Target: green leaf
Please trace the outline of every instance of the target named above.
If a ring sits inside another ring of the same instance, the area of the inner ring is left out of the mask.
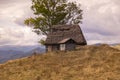
[[[33,10],[35,17],[26,19],[24,22],[26,25],[30,25],[30,26],[34,27],[35,31],[36,30],[42,31],[46,36],[51,30],[53,25],[64,24],[69,24],[67,23],[73,24],[77,24],[81,23],[82,17],[82,10],[80,9],[80,5],[78,5],[74,2],[68,2],[68,0],[32,0],[32,2],[31,9]]]

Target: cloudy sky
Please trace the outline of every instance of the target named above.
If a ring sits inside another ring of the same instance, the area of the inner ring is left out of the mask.
[[[83,10],[83,24],[81,24],[81,27],[87,40],[88,44],[101,43],[120,43],[120,8],[120,1],[118,0],[81,0],[77,0],[80,4],[81,2],[81,7]],[[42,37],[43,39],[43,36],[39,36],[32,32],[30,27],[25,26],[23,22],[24,22],[24,19],[28,18],[31,16],[33,16],[32,12],[30,9],[31,4],[31,0],[0,0],[0,46],[5,45],[35,45],[39,44],[36,42]]]

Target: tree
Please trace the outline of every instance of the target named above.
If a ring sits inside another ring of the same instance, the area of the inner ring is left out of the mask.
[[[74,2],[69,2],[66,0],[32,0],[32,4],[31,9],[33,10],[35,17],[33,18],[29,18],[24,21],[26,25],[33,26],[34,26],[34,29],[37,34],[39,34],[41,32],[46,35],[51,31],[52,31],[52,27],[53,25],[62,24],[77,24],[81,23],[82,15],[82,10],[80,9],[80,5],[78,5]]]

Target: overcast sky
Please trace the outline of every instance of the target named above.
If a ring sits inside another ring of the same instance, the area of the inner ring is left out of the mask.
[[[81,27],[85,36],[85,37],[87,40],[88,44],[101,43],[120,43],[120,8],[120,1],[118,0],[81,0],[77,0],[77,2],[81,3],[81,7],[83,10],[83,24],[81,24]],[[28,18],[31,16],[33,16],[32,12],[30,9],[31,4],[31,0],[0,0],[0,45],[35,45],[39,44],[36,42],[43,36],[39,36],[32,32],[31,29],[23,24],[24,19]]]

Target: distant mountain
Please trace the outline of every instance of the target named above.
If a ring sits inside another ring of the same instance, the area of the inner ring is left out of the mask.
[[[120,43],[115,43],[113,44],[109,44],[112,46],[120,45]]]
[[[18,58],[23,54],[25,53],[21,51],[9,50],[4,51],[6,50],[0,50],[0,63],[2,63],[6,61]],[[14,55],[15,57],[13,57]],[[15,56],[15,55],[16,55],[17,56]]]
[[[19,47],[17,47],[17,49],[15,50],[11,48],[10,45],[8,50],[5,49],[4,47],[3,50],[0,49],[0,63],[3,63],[9,60],[18,59],[18,58],[26,57],[32,55],[34,52],[37,52],[37,53],[44,53],[45,52],[45,48],[40,46],[40,47],[36,47],[31,49],[30,47],[28,48],[28,47],[23,47],[23,49],[25,48],[26,49],[26,48],[29,49],[29,51],[22,50],[22,47],[20,47],[21,48],[21,51],[19,51]],[[12,49],[12,50],[9,50],[9,49]],[[13,46],[12,46],[13,47]],[[7,47],[8,48],[8,47]],[[29,48],[30,48],[30,49]]]
[[[119,45],[120,43],[115,43],[111,44],[109,44],[107,45],[114,46]],[[105,43],[95,43],[97,44],[92,44],[98,46],[99,46]]]
[[[9,50],[22,51],[27,52],[39,47],[42,48],[46,48],[44,46],[38,45],[25,46],[21,46],[17,45],[19,46],[15,45],[3,45],[5,46],[0,46],[0,50],[5,50],[3,51]]]
[[[44,48],[39,47],[35,48],[23,54],[22,57],[24,57],[32,55],[35,53],[40,54],[45,53],[45,48]]]

